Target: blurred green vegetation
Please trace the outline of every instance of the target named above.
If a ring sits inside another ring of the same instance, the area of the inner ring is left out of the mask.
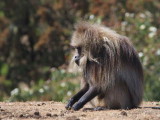
[[[10,101],[19,101],[36,100],[49,100],[60,101],[65,102],[65,100],[70,98],[71,96],[71,95],[75,94],[75,91],[77,91],[79,87],[78,81],[77,83],[76,83],[70,80],[75,79],[77,75],[69,73],[67,73],[64,69],[58,70],[55,69],[52,73],[51,76],[51,78],[46,81],[45,81],[42,79],[39,80],[38,83],[34,84],[29,88],[26,84],[22,83],[21,82],[19,87],[14,89],[11,92],[11,96],[5,100]]]
[[[69,45],[74,23],[80,20],[87,20],[92,22],[101,23],[115,30],[119,33],[127,36],[130,38],[138,52],[140,58],[143,65],[145,78],[145,88],[144,100],[153,100],[157,101],[160,100],[160,0],[75,0],[11,0],[1,0],[0,3],[0,101],[16,101],[39,100],[46,100],[65,101],[79,89],[78,74],[69,73],[67,70],[69,65],[71,49]]]

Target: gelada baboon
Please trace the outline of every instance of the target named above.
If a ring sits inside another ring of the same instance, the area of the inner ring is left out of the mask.
[[[99,110],[104,108],[111,109],[130,109],[138,107],[142,100],[143,92],[143,72],[141,64],[136,51],[135,50],[130,41],[127,37],[120,35],[114,31],[106,27],[97,24],[93,24],[86,22],[80,22],[75,26],[75,30],[71,40],[71,44],[76,50],[76,55],[74,56],[74,60],[77,65],[82,68],[83,74],[83,78],[81,82],[83,83],[82,88],[78,93],[71,98],[66,106],[66,109],[71,109],[78,110],[82,108],[85,104],[91,100],[96,97],[99,103],[95,109]]]

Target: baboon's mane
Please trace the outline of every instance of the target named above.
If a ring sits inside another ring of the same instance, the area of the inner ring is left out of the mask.
[[[93,84],[100,84],[101,88],[105,88],[114,85],[116,74],[121,68],[122,64],[130,64],[130,61],[135,58],[131,57],[133,56],[137,56],[137,55],[132,45],[128,39],[127,37],[122,36],[118,34],[114,31],[106,27],[97,24],[93,24],[86,22],[81,22],[75,25],[76,33],[74,34],[79,34],[81,37],[81,41],[84,46],[85,52],[87,56],[87,61],[86,65],[83,69],[84,73],[84,77],[87,77],[87,79],[92,79]],[[108,86],[105,85],[108,84]]]

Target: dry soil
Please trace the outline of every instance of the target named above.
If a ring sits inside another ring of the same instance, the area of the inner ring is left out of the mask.
[[[50,101],[48,102],[0,102],[0,120],[20,120],[18,119],[28,120],[32,119],[32,120],[36,119],[53,120],[160,120],[160,102],[143,102],[140,108],[129,110],[108,110],[98,111],[86,110],[82,109],[78,111],[68,110],[65,109],[65,104],[60,102],[56,102]],[[90,107],[86,105],[84,108],[88,107]]]

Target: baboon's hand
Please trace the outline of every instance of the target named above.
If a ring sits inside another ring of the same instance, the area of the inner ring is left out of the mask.
[[[74,104],[74,100],[72,99],[70,99],[68,103],[65,107],[68,111],[69,110],[71,109],[73,104]]]
[[[70,108],[72,107],[68,104],[64,107],[68,110],[72,109]]]
[[[74,110],[76,111],[82,108],[83,106],[84,105],[80,102],[78,102],[74,104],[73,109]]]

